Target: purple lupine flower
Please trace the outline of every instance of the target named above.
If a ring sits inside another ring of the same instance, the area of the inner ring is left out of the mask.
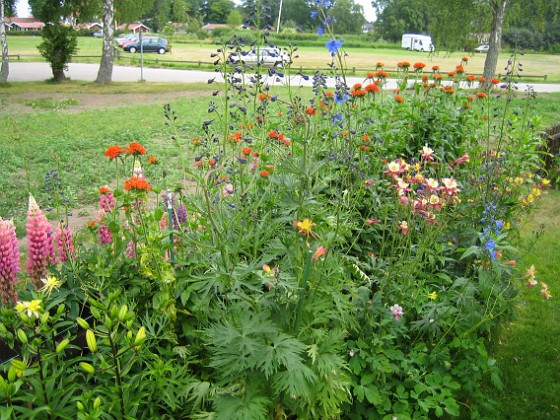
[[[177,222],[178,220],[179,225],[181,225],[187,222],[187,213],[185,205],[181,202],[177,207],[176,213],[177,217]]]
[[[125,252],[127,256],[131,258],[135,258],[136,256],[135,249],[135,245],[133,240],[130,240],[128,244]]]
[[[107,212],[112,211],[115,207],[115,198],[109,186],[104,186],[99,189],[100,194],[99,201],[99,208]]]
[[[48,265],[54,262],[54,248],[52,234],[52,227],[37,204],[33,196],[30,193],[29,202],[29,207],[27,217],[27,237],[28,245],[27,268],[27,273],[33,284],[38,291],[42,286],[41,279],[46,277],[46,269]]]
[[[19,256],[19,248],[14,225],[11,220],[4,220],[0,217],[0,292],[2,303],[6,305],[12,305],[16,302],[18,297],[14,287],[17,282],[17,274],[20,270]]]

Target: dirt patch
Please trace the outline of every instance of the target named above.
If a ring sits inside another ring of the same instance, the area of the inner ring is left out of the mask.
[[[0,111],[0,114],[6,112],[10,114],[23,113],[46,111],[55,111],[72,114],[81,112],[92,109],[111,109],[135,105],[152,104],[164,104],[170,102],[179,98],[207,96],[209,92],[199,91],[177,91],[173,92],[149,93],[105,94],[73,93],[46,93],[24,92],[17,95],[17,97],[3,97],[4,111]]]

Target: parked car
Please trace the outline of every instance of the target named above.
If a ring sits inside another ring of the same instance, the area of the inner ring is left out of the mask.
[[[97,38],[103,38],[103,30],[101,29],[93,33],[93,36]]]
[[[128,43],[137,42],[139,37],[135,34],[129,34],[122,37],[116,38],[115,41],[118,47],[124,47],[124,45]]]
[[[266,47],[258,50],[252,50],[248,52],[232,53],[229,57],[229,63],[236,65],[240,63],[245,64],[250,66],[254,66],[260,63],[261,65],[269,67],[282,67],[289,63],[289,56],[279,48]]]
[[[487,53],[489,49],[489,45],[483,44],[484,45],[479,45],[476,49],[475,47],[475,52],[486,53]]]
[[[123,50],[133,53],[140,51],[142,47],[143,52],[156,52],[160,54],[164,54],[169,51],[169,46],[167,41],[165,38],[155,37],[146,37],[142,39],[142,44],[141,46],[140,41],[130,43],[123,46]]]

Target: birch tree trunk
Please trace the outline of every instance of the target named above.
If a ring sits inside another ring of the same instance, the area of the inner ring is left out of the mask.
[[[96,81],[96,83],[108,83],[112,81],[112,75],[114,59],[114,7],[113,0],[103,0],[102,6],[103,20],[103,50],[101,62]]]
[[[502,28],[509,0],[494,0],[489,3],[492,10],[492,23],[489,44],[489,49],[485,61],[483,73],[483,77],[489,82],[495,75],[498,60],[498,56],[501,49]]]
[[[6,31],[4,21],[4,0],[0,0],[0,42],[2,50],[2,60],[0,70],[0,83],[6,83],[8,79],[9,71],[8,46],[6,36]]]

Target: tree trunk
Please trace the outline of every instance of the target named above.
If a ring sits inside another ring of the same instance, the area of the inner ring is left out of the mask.
[[[483,77],[489,82],[495,75],[498,60],[498,56],[501,49],[502,28],[509,0],[498,0],[490,2],[490,6],[492,10],[492,23],[489,44],[489,49],[485,61],[483,73]]]
[[[8,79],[9,73],[8,45],[7,43],[5,26],[4,21],[4,0],[0,0],[0,42],[2,50],[2,61],[0,69],[0,83],[6,83]]]
[[[113,28],[114,22],[114,9],[113,0],[103,0],[102,8],[103,14],[103,50],[101,62],[96,81],[96,83],[108,83],[112,81],[112,75],[114,59],[114,32]]]

